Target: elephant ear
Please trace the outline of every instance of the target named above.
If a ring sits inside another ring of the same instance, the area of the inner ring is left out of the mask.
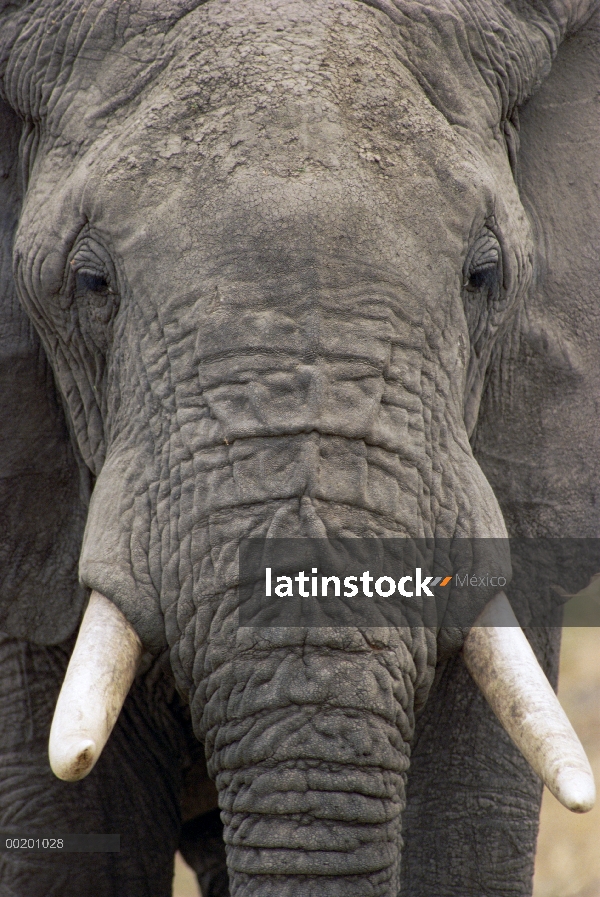
[[[534,228],[537,251],[535,283],[507,338],[500,345],[489,374],[474,441],[476,455],[500,501],[511,534],[518,536],[596,537],[600,535],[600,119],[600,11],[596,12],[581,30],[563,42],[547,82],[520,111],[519,191]]]
[[[12,274],[12,243],[19,216],[20,200],[18,150],[22,122],[7,105],[0,100],[0,630],[13,636],[47,644],[65,641],[77,626],[85,596],[77,575],[78,561],[91,485],[89,473],[76,458],[50,368],[36,334],[18,301]]]
[[[540,85],[547,76],[557,51],[565,37],[579,29],[598,7],[598,0],[438,0],[434,3],[426,3],[421,0],[363,0],[367,4],[385,13],[395,22],[402,37],[400,51],[403,60],[433,104],[439,108],[452,124],[498,138],[504,138],[512,162],[516,147],[514,113]]]

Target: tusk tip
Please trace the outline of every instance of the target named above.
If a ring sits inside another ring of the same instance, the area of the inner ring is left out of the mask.
[[[593,808],[596,796],[593,774],[583,748],[517,621],[505,595],[501,591],[486,605],[464,642],[463,655],[469,671],[512,741],[559,802],[572,812],[583,813]]]
[[[570,767],[566,767],[557,774],[555,786],[552,790],[558,800],[569,810],[576,813],[584,813],[590,811],[595,804],[596,794],[594,779],[590,772]]]
[[[55,775],[61,780],[73,782],[84,778],[92,769],[98,757],[95,741],[89,739],[81,739],[61,745],[60,749],[53,747],[50,751],[50,765]]]

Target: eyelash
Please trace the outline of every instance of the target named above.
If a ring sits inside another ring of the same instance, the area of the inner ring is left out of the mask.
[[[101,274],[96,273],[84,270],[75,271],[75,283],[76,289],[88,291],[96,293],[105,293],[110,292],[108,278]]]

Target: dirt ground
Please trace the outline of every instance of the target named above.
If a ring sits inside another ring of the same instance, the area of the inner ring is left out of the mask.
[[[600,799],[595,809],[580,817],[564,809],[546,789],[544,794],[533,897],[600,897]],[[565,628],[563,635],[559,697],[586,750],[594,771],[600,796],[600,628]],[[173,897],[198,897],[199,891],[193,873],[178,855],[176,866]]]

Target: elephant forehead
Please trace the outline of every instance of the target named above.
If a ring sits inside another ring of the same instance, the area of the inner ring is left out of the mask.
[[[381,201],[396,189],[396,182],[413,182],[422,208],[439,203],[440,184],[455,201],[460,193],[475,195],[482,179],[481,159],[474,163],[465,139],[432,104],[398,55],[398,38],[386,17],[359,3],[258,3],[242,0],[238,3],[208,3],[192,12],[169,34],[161,51],[161,64],[146,72],[144,87],[129,99],[124,94],[122,53],[115,67],[112,50],[101,64],[93,84],[84,89],[73,72],[61,101],[61,136],[81,146],[103,127],[90,161],[90,175],[100,195],[142,177],[149,190],[137,192],[135,207],[154,193],[147,210],[163,209],[174,193],[184,216],[190,203],[221,206],[223,189],[236,187],[256,204],[265,192],[275,210],[279,206],[276,183],[289,178],[309,182],[326,171],[344,180],[348,193],[361,182]],[[111,119],[106,121],[106,97],[111,96]],[[119,70],[119,82],[102,86],[104,76],[113,80]],[[130,65],[139,65],[140,53],[132,55]]]
[[[166,283],[184,291],[191,275],[198,274],[207,283],[212,273],[204,262],[209,258],[224,271],[224,252],[238,267],[256,251],[267,263],[277,255],[280,269],[286,270],[297,257],[350,250],[368,263],[395,265],[413,280],[418,274],[429,293],[435,292],[434,276],[458,278],[474,218],[483,221],[495,207],[494,146],[482,157],[431,103],[396,53],[398,42],[386,17],[359,3],[330,2],[314,5],[243,0],[238,4],[209,2],[191,11],[161,39],[159,56],[152,56],[150,29],[143,50],[132,36],[131,54],[104,46],[92,60],[84,53],[53,89],[47,106],[48,130],[57,115],[60,120],[61,146],[45,139],[35,175],[42,188],[50,181],[75,185],[60,194],[64,201],[53,200],[52,218],[61,206],[59,230],[73,229],[64,219],[74,210],[103,231],[126,263],[135,287],[155,292]]]
[[[54,83],[49,83],[44,70],[26,64],[25,44],[18,43],[10,67],[24,79],[30,97],[20,96],[21,104],[32,103],[27,111],[37,116],[41,113],[60,130],[63,139],[72,140],[79,147],[115,125],[120,127],[136,108],[144,111],[150,127],[167,106],[172,118],[220,110],[250,97],[256,108],[269,107],[269,100],[285,95],[287,100],[328,89],[347,103],[367,91],[374,111],[399,97],[398,83],[405,101],[419,94],[419,89],[397,58],[398,37],[388,18],[365,4],[344,0],[280,0],[220,2],[170,2],[163,5],[144,3],[126,23],[111,4],[105,4],[100,18],[82,2],[63,2],[67,15],[59,27],[57,4],[42,6],[32,17],[44,60],[48,59],[54,72],[65,66]]]
[[[425,82],[435,88],[435,101],[455,120],[470,127],[476,118],[484,129],[497,124],[499,98],[493,84],[478,71],[481,32],[488,28],[507,47],[496,61],[499,76],[506,75],[507,59],[526,51],[506,31],[503,21],[480,22],[490,11],[479,3],[467,17],[453,4],[390,4],[383,0],[209,0],[170,0],[164,3],[142,0],[134,6],[81,0],[56,0],[32,5],[23,20],[27,23],[9,56],[7,84],[10,101],[26,116],[49,120],[51,133],[58,133],[78,149],[123,120],[167,70],[170,90],[205,109],[235,95],[239,86],[254,77],[254,91],[260,104],[281,83],[289,95],[314,91],[317,79],[334,81],[336,92],[359,93],[369,81],[384,105],[391,86],[385,79],[401,67],[397,57],[424,70]],[[439,35],[439,40],[424,40],[422,30]],[[473,45],[464,39],[465,24]]]

